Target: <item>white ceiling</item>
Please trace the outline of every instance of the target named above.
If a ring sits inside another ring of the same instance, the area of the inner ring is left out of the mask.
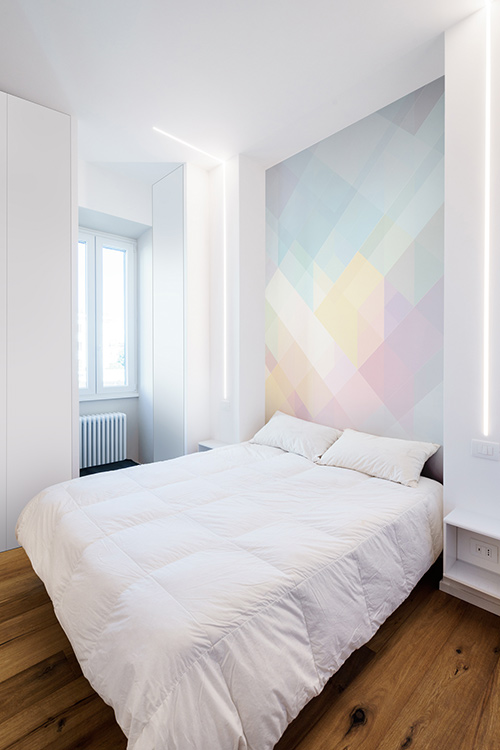
[[[0,89],[70,113],[77,117],[80,158],[90,162],[147,163],[193,161],[209,168],[216,163],[152,131],[154,125],[223,159],[243,153],[270,166],[381,106],[387,85],[387,97],[415,80],[415,88],[443,73],[442,31],[484,6],[484,0],[0,0]]]

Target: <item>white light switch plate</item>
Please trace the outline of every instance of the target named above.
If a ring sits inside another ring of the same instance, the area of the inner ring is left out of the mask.
[[[471,449],[472,455],[479,458],[498,461],[500,460],[500,444],[498,443],[473,439]]]

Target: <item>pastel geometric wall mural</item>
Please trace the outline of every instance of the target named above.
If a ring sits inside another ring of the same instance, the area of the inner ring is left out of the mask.
[[[384,435],[442,441],[443,315],[444,84],[441,78],[270,169],[267,173],[266,405],[267,419],[278,409],[297,416],[341,428],[348,427]]]

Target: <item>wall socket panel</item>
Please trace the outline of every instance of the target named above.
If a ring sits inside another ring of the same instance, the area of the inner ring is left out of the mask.
[[[475,457],[498,461],[500,460],[500,444],[495,442],[473,439],[471,445],[471,454]]]
[[[468,563],[475,566],[498,574],[500,579],[500,538],[492,537],[480,533],[461,528],[457,528],[456,533],[456,555],[457,559]]]
[[[472,538],[470,540],[470,550],[471,554],[484,560],[487,560],[494,564],[498,564],[498,554],[499,550],[498,546],[491,543],[488,543]]]

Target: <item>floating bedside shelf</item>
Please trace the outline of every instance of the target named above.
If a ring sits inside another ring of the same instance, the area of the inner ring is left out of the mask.
[[[202,452],[214,449],[214,448],[223,447],[227,445],[227,443],[211,439],[203,440],[203,441],[199,442],[198,447],[198,452]]]
[[[444,574],[439,589],[500,615],[500,563],[494,555],[491,560],[474,549],[477,546],[496,549],[500,548],[500,519],[474,513],[457,508],[444,518]]]

